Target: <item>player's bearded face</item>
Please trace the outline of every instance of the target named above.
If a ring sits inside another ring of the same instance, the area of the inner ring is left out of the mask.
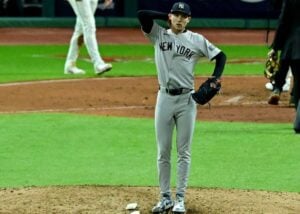
[[[169,19],[170,27],[174,33],[179,33],[184,31],[186,26],[189,22],[191,18],[190,16],[180,13],[170,13],[169,15]]]

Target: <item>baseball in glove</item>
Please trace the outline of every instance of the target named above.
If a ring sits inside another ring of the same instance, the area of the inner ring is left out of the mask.
[[[196,92],[192,94],[192,98],[199,104],[203,105],[207,103],[220,91],[221,87],[221,85],[220,80],[214,77],[209,77],[205,82],[201,84],[199,88]]]
[[[269,55],[266,62],[264,71],[264,75],[267,79],[272,80],[273,80],[275,76],[279,69],[279,61],[277,52],[273,52],[273,53]]]

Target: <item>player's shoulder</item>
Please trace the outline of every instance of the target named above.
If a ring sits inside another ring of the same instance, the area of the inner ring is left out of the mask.
[[[198,41],[200,40],[204,40],[205,38],[203,35],[197,32],[192,31],[188,30],[187,29],[186,34],[189,38],[189,39]]]
[[[152,30],[153,31],[157,33],[166,33],[167,31],[167,29],[163,27],[156,22],[154,20]]]

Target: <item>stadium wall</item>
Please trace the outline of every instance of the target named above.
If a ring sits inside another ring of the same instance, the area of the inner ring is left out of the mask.
[[[224,19],[202,18],[193,18],[189,25],[190,28],[228,28],[251,29],[268,29],[266,28],[274,29],[276,26],[277,20],[253,19]],[[20,18],[14,17],[5,17],[0,19],[0,27],[59,27],[74,27],[75,19],[70,17],[63,18],[35,17],[24,17]],[[97,27],[125,27],[123,28],[132,27],[140,27],[138,20],[136,18],[114,17],[96,17],[96,23]]]
[[[237,28],[250,29],[254,28],[258,29],[275,28],[279,10],[272,3],[273,0],[185,0],[180,0],[188,3],[192,9],[192,21],[189,26],[191,27],[220,28]],[[67,1],[59,0],[32,0],[28,1],[18,0],[0,0],[0,27],[74,27],[75,15]],[[114,5],[102,11],[101,6],[104,0],[99,0],[99,6],[95,14],[98,27],[138,27],[139,25],[136,15],[136,11],[142,9],[147,9],[156,10],[164,12],[168,12],[175,0],[153,0],[149,1],[141,0],[114,0]],[[26,5],[25,2],[32,2]]]

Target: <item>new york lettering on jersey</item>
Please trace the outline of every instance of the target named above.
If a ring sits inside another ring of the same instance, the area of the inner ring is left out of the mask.
[[[171,51],[173,50],[173,46],[175,46],[175,50],[177,54],[184,56],[188,59],[192,59],[191,58],[195,53],[195,52],[188,48],[182,45],[173,45],[173,42],[161,42],[159,45],[161,51]]]

